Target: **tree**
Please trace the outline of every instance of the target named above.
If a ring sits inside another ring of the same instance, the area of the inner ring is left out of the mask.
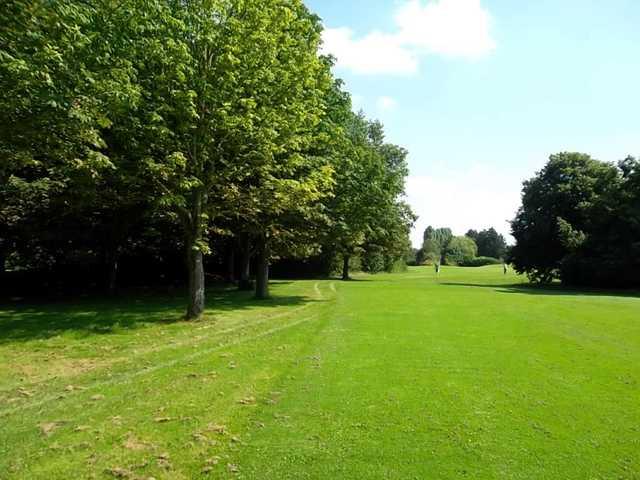
[[[409,235],[416,218],[410,207],[402,201],[391,205],[387,212],[382,212],[375,227],[363,246],[363,269],[371,273],[376,273],[382,271],[390,272],[397,268],[406,268],[406,261],[408,253],[412,251]]]
[[[439,228],[435,229],[429,225],[425,231],[423,237],[423,249],[425,257],[428,261],[435,263],[440,263],[444,261],[444,256],[449,243],[453,237],[452,232],[450,228]]]
[[[477,230],[471,229],[467,231],[468,232],[464,235],[474,240],[475,241],[477,240],[479,232]]]
[[[203,256],[209,252],[208,232],[215,231],[222,219],[242,213],[242,220],[256,241],[258,260],[258,296],[266,296],[265,280],[273,235],[279,231],[276,219],[294,205],[298,210],[308,206],[323,188],[328,170],[315,169],[301,153],[307,149],[323,110],[322,90],[328,79],[328,66],[317,54],[321,29],[319,21],[297,0],[285,3],[274,0],[257,3],[253,2],[200,0],[186,3],[171,3],[170,37],[173,44],[181,45],[186,61],[180,75],[164,87],[153,82],[154,76],[149,76],[148,91],[155,93],[166,107],[154,116],[171,134],[164,155],[154,157],[149,160],[164,192],[162,204],[176,213],[184,229],[189,271],[189,294],[188,318],[197,318],[204,309],[204,273]]]
[[[365,119],[363,114],[353,115],[350,110],[350,101],[342,102],[342,110],[345,139],[340,145],[340,149],[333,157],[333,166],[335,173],[334,195],[327,200],[327,210],[331,222],[327,237],[331,249],[342,257],[342,280],[349,280],[350,258],[360,252],[370,231],[377,212],[377,202],[381,199],[380,178],[382,174],[382,160],[370,143],[370,123]]]
[[[409,235],[416,218],[409,205],[399,199],[405,194],[405,181],[408,174],[407,158],[408,152],[404,148],[385,142],[384,129],[381,123],[376,121],[370,124],[370,135],[371,141],[382,161],[381,194],[376,204],[377,211],[372,220],[370,232],[366,239],[365,254],[368,248],[376,251],[381,258],[383,269],[387,271],[391,271],[400,264],[406,268],[405,257],[411,246]]]
[[[83,213],[94,212],[89,200],[99,198],[90,193],[103,177],[114,170],[115,166],[105,151],[104,128],[110,125],[110,114],[139,98],[132,79],[134,73],[130,62],[113,51],[116,47],[111,41],[109,19],[116,10],[107,2],[40,1],[30,2],[9,0],[0,7],[0,105],[4,119],[0,124],[0,196],[10,195],[0,208],[0,243],[3,257],[16,246],[15,235],[22,235],[21,245],[38,243],[43,248],[45,235],[57,247],[79,242],[70,232],[77,233],[79,229],[69,228],[55,235],[44,227],[53,225],[52,218],[64,219],[66,227],[73,227],[68,221],[73,217],[86,218]],[[26,226],[30,226],[30,235],[25,233]],[[66,257],[58,252],[59,259]]]
[[[407,170],[406,161],[407,151],[400,147],[385,142],[384,129],[380,122],[367,120],[362,113],[352,114],[348,97],[338,103],[336,119],[343,124],[344,139],[332,156],[335,179],[334,195],[327,200],[327,211],[330,221],[326,244],[331,251],[336,253],[342,258],[342,279],[349,280],[350,258],[360,254],[378,257],[375,264],[385,269],[404,256],[409,247],[408,232],[415,218],[410,210],[400,199],[403,194]]]
[[[564,284],[604,287],[636,287],[640,285],[640,212],[640,162],[633,157],[629,157],[618,163],[618,177],[606,194],[599,197],[590,209],[590,223],[581,229],[562,218],[557,218],[559,237],[567,252],[560,262],[559,276]]]
[[[326,221],[321,200],[331,194],[333,171],[324,153],[329,140],[323,120],[327,113],[327,94],[331,88],[330,61],[318,56],[321,33],[320,19],[309,12],[300,0],[286,4],[276,1],[272,2],[273,15],[268,31],[273,37],[267,51],[272,55],[264,65],[264,78],[260,84],[261,89],[268,86],[268,92],[254,98],[257,102],[256,108],[263,120],[255,122],[256,134],[241,141],[241,146],[248,140],[262,149],[257,156],[253,148],[246,152],[250,162],[237,185],[239,194],[232,207],[233,213],[243,212],[236,218],[242,230],[251,234],[256,248],[256,298],[268,298],[269,265],[272,259],[287,254],[295,257],[309,252],[317,242],[314,228]],[[264,62],[264,52],[257,52]]]
[[[255,256],[257,298],[267,298],[269,262],[276,257],[307,257],[321,251],[326,257],[342,254],[348,279],[348,258],[366,251],[378,255],[387,270],[408,251],[408,231],[415,217],[401,199],[407,173],[405,149],[385,142],[382,125],[353,113],[349,96],[331,75],[331,59],[318,55],[322,27],[319,18],[309,12],[301,0],[249,2],[242,0],[145,1],[130,0],[85,2],[8,0],[0,8],[0,106],[5,114],[0,127],[0,269],[4,269],[8,258],[26,268],[59,268],[68,262],[106,270],[110,291],[115,289],[120,257],[175,258],[168,250],[184,248],[189,282],[188,319],[196,318],[203,312],[205,299],[205,256],[217,249],[235,253],[230,237],[242,245],[241,285],[247,286],[249,258]],[[208,266],[220,264],[217,257]]]
[[[474,230],[469,230],[465,235],[476,242],[478,249],[478,256],[497,258],[497,259],[504,258],[507,245],[504,237],[500,234],[492,227],[491,228],[478,232]]]
[[[466,236],[457,236],[452,238],[448,243],[444,254],[445,260],[447,265],[461,265],[474,259],[477,255],[478,249],[474,241],[470,238]]]
[[[521,207],[512,223],[512,234],[517,241],[512,250],[510,259],[518,272],[527,274],[533,281],[550,282],[555,278],[559,278],[563,261],[576,248],[575,239],[581,237],[580,232],[587,233],[593,230],[599,218],[610,216],[609,208],[603,200],[612,197],[620,182],[618,171],[613,165],[597,161],[587,155],[578,153],[562,153],[551,156],[546,166],[534,177],[524,183]]]

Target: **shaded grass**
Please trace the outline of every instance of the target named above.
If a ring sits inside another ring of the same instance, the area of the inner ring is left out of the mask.
[[[50,338],[69,332],[77,336],[111,333],[117,330],[130,329],[148,326],[157,323],[172,323],[182,321],[184,316],[185,297],[181,295],[161,296],[156,294],[115,298],[94,299],[89,297],[50,304],[28,304],[0,305],[0,344]],[[305,301],[305,297],[294,295],[280,295],[266,301],[254,299],[251,292],[243,292],[232,289],[215,289],[207,292],[207,314],[211,316],[265,307],[282,307],[298,305]],[[276,282],[276,285],[284,286],[288,282]]]
[[[272,303],[256,303],[243,294],[217,291],[202,323],[181,322],[182,299],[150,297],[116,303],[83,300],[76,304],[0,308],[0,470],[8,478],[248,478],[252,479],[349,478],[497,478],[638,478],[640,463],[640,300],[632,295],[557,290],[535,295],[514,275],[503,276],[500,266],[471,269],[445,268],[436,281],[430,268],[414,268],[405,274],[359,277],[367,282],[306,281],[275,285]]]

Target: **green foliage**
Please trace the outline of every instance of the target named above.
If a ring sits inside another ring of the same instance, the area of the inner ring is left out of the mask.
[[[544,169],[524,184],[522,206],[512,224],[512,230],[517,242],[510,255],[517,270],[528,274],[532,280],[547,282],[559,277],[564,283],[604,286],[625,286],[640,285],[638,236],[640,232],[640,192],[638,188],[638,161],[630,157],[616,166],[595,160],[585,154],[564,153],[552,156]]]
[[[362,257],[362,267],[364,271],[372,274],[383,272],[386,268],[386,264],[384,255],[379,251],[367,251]]]
[[[250,2],[235,0],[81,2],[7,0],[0,9],[0,108],[4,112],[0,131],[0,268],[11,255],[27,268],[57,268],[70,259],[110,269],[114,282],[119,257],[132,252],[180,249],[186,254],[192,300],[188,315],[196,318],[204,307],[204,255],[220,255],[221,236],[252,238],[252,253],[263,252],[265,273],[271,258],[337,255],[379,254],[385,271],[404,258],[409,247],[408,234],[415,217],[402,199],[407,169],[405,149],[385,142],[382,124],[352,113],[350,97],[331,73],[332,60],[319,54],[323,24],[300,0]]]
[[[417,266],[421,264],[422,256],[421,250],[412,247],[407,250],[405,258],[405,264],[409,266]]]
[[[466,236],[459,236],[451,238],[444,253],[445,263],[448,265],[463,265],[472,261],[476,257],[478,249],[474,241],[470,238]]]
[[[497,258],[504,258],[505,256],[507,245],[504,237],[500,234],[492,227],[488,229],[478,232],[474,230],[469,230],[466,234],[466,236],[474,240],[478,248],[478,255],[483,256]]]
[[[467,260],[461,263],[460,266],[469,267],[480,267],[485,266],[502,264],[504,262],[500,259],[491,257],[480,256]]]
[[[333,194],[325,203],[330,221],[325,248],[342,255],[351,256],[363,253],[363,269],[373,272],[391,269],[399,261],[403,260],[410,246],[409,233],[415,217],[408,205],[401,200],[408,171],[406,161],[407,151],[397,146],[385,143],[382,125],[378,122],[370,122],[361,114],[352,114],[349,101],[340,95],[339,85],[335,85],[332,98],[340,98],[336,115],[343,124],[344,136],[331,157],[335,176],[335,186]]]
[[[444,261],[444,257],[449,243],[453,237],[452,232],[450,228],[439,228],[435,229],[429,225],[425,231],[423,237],[423,244],[422,248],[424,257],[426,263],[440,263]]]

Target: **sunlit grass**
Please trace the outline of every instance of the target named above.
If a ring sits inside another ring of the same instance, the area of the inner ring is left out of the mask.
[[[248,294],[225,291],[210,292],[210,307],[203,322],[181,322],[183,302],[179,297],[148,296],[110,301],[85,300],[51,305],[0,305],[0,478],[211,478],[290,479],[531,478],[636,478],[640,465],[640,298],[633,293],[582,292],[531,288],[512,273],[504,277],[500,266],[475,269],[445,268],[437,280],[431,268],[414,268],[405,274],[363,276],[352,282],[326,281],[283,282],[274,286],[274,300],[256,303]]]

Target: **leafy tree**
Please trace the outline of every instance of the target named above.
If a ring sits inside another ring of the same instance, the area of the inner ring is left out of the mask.
[[[459,265],[470,262],[477,256],[478,249],[474,241],[470,238],[466,236],[457,236],[452,238],[448,243],[444,254],[446,263],[448,265]]]
[[[471,229],[467,231],[468,232],[464,235],[476,241],[477,238],[479,233],[477,230]]]
[[[408,174],[408,169],[406,160],[408,153],[404,148],[385,142],[383,125],[379,122],[371,122],[370,127],[370,137],[373,145],[382,160],[381,195],[376,203],[377,211],[371,222],[371,233],[367,236],[366,244],[377,247],[383,259],[383,267],[385,271],[390,271],[400,264],[405,267],[404,259],[411,246],[409,235],[416,218],[409,205],[399,199],[405,194],[405,181]]]
[[[373,138],[378,129],[361,114],[351,114],[349,101],[341,101],[341,108],[345,139],[340,145],[340,150],[333,156],[333,167],[335,174],[334,195],[327,200],[327,210],[331,223],[327,236],[330,249],[342,257],[342,278],[348,281],[351,257],[362,252],[367,238],[374,234],[376,223],[381,217],[381,211],[388,207],[389,192],[384,192],[385,168],[384,159],[377,150],[380,145],[375,145]]]
[[[204,272],[205,254],[235,251],[228,238],[243,245],[242,277],[246,280],[251,253],[257,257],[257,297],[268,297],[268,271],[271,258],[311,256],[325,246],[324,256],[343,255],[348,279],[349,257],[365,252],[377,257],[385,270],[402,260],[409,248],[408,233],[415,216],[401,200],[407,171],[405,150],[385,142],[382,125],[352,113],[349,96],[330,75],[331,60],[318,55],[322,23],[299,0],[248,2],[241,0],[78,2],[70,0],[7,0],[0,9],[0,106],[5,114],[0,129],[0,269],[4,269],[10,255],[27,268],[58,268],[65,262],[106,266],[109,288],[114,289],[120,257],[142,256],[164,262],[172,249],[185,248],[189,276],[188,318],[196,318],[203,312],[205,296]]]
[[[518,272],[525,273],[534,281],[547,282],[560,277],[562,262],[583,241],[582,236],[593,230],[599,218],[611,214],[605,200],[611,197],[620,183],[618,171],[613,165],[597,161],[587,155],[578,153],[561,153],[551,156],[546,166],[534,177],[524,183],[521,207],[512,223],[512,233],[517,242],[511,253],[510,259]]]
[[[4,250],[4,257],[10,248],[38,247],[40,265],[53,262],[53,252],[58,259],[64,259],[70,245],[79,243],[76,234],[81,231],[79,220],[96,212],[89,205],[95,185],[116,168],[105,150],[105,141],[102,130],[110,124],[110,113],[139,98],[131,78],[134,72],[129,61],[114,53],[107,23],[115,8],[107,2],[39,1],[31,2],[8,0],[0,9],[0,107],[3,111],[3,120],[0,124],[0,196],[7,198],[0,208],[0,250]],[[38,254],[24,256],[36,260]],[[16,235],[21,235],[21,241],[16,244]],[[74,216],[78,222],[69,222]]]
[[[478,232],[474,230],[469,230],[466,234],[466,236],[474,240],[478,247],[478,256],[497,258],[504,258],[507,246],[506,241],[503,236],[496,231],[492,226],[491,228]]]
[[[424,264],[427,259],[426,258],[425,252],[423,248],[419,248],[421,249],[416,249],[415,254],[415,264],[419,266],[420,265]]]
[[[450,228],[439,228],[435,229],[429,225],[425,231],[423,237],[423,249],[425,257],[428,261],[435,263],[439,263],[443,261],[449,243],[453,237],[452,232]]]
[[[411,243],[409,237],[410,231],[416,218],[409,206],[402,202],[396,202],[379,218],[375,228],[363,246],[363,270],[373,273],[381,271],[392,271],[399,268],[406,268],[407,253],[411,251]]]
[[[273,55],[264,66],[264,77],[261,87],[269,86],[268,93],[255,98],[261,110],[260,115],[264,120],[256,125],[258,138],[250,137],[253,143],[259,142],[263,150],[259,156],[251,148],[247,153],[251,161],[238,185],[239,197],[232,207],[234,213],[242,211],[243,230],[250,233],[256,246],[256,298],[269,297],[268,288],[269,265],[272,259],[283,255],[298,256],[308,255],[317,245],[318,227],[326,222],[321,200],[331,193],[333,171],[326,153],[332,131],[326,129],[324,119],[327,115],[327,95],[331,88],[330,61],[318,56],[321,28],[319,18],[309,12],[300,0],[285,5],[273,0],[271,24],[267,31],[273,38],[268,51]],[[265,52],[255,52],[263,58]]]
[[[163,203],[177,214],[184,228],[189,270],[190,299],[187,318],[197,318],[204,309],[204,254],[209,253],[208,236],[225,217],[242,212],[256,239],[259,259],[258,280],[258,296],[266,296],[266,274],[274,235],[281,231],[278,219],[292,208],[304,209],[319,196],[326,182],[328,169],[313,169],[302,154],[308,147],[323,109],[322,90],[328,79],[327,65],[317,54],[320,37],[320,22],[299,1],[283,2],[273,0],[257,3],[253,2],[201,0],[187,3],[171,3],[170,40],[186,52],[186,64],[176,80],[158,93],[160,100],[166,100],[165,114],[158,112],[157,118],[171,133],[165,155],[151,158],[152,166],[164,189]],[[149,84],[150,91],[157,91],[159,87]]]
[[[640,162],[631,156],[618,164],[618,177],[607,194],[599,197],[591,209],[589,224],[580,228],[560,217],[557,220],[560,240],[567,251],[560,263],[559,275],[563,283],[567,284],[606,287],[636,287],[640,285],[640,179]]]
[[[10,173],[24,166],[46,169],[49,174],[61,175],[67,171],[76,172],[82,170],[93,174],[109,165],[108,159],[100,152],[103,143],[98,130],[104,119],[104,105],[109,102],[118,103],[117,98],[126,99],[132,92],[126,80],[115,84],[120,75],[120,66],[116,60],[104,63],[106,59],[93,49],[97,10],[88,4],[66,0],[55,2],[43,0],[35,1],[7,0],[0,9],[0,105],[4,117],[0,125],[0,151],[3,157],[0,175],[5,180]]]

